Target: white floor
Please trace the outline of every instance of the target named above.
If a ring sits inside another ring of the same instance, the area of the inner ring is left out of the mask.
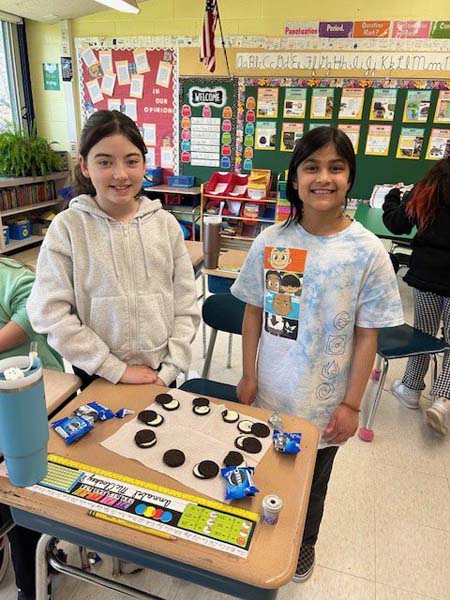
[[[324,518],[317,547],[317,564],[312,578],[304,584],[291,583],[279,591],[278,598],[284,600],[450,600],[450,437],[443,439],[433,434],[425,424],[421,413],[403,408],[389,392],[385,390],[375,422],[375,439],[370,445],[354,438],[338,453],[330,485]],[[124,576],[124,580],[170,600],[223,600],[229,597],[174,578],[148,571],[139,575]],[[226,369],[227,335],[219,333],[209,378],[236,384],[240,375],[240,337],[234,336],[232,368]],[[58,575],[54,582],[54,600],[93,599],[112,600],[126,597]],[[406,319],[412,323],[412,301],[410,289],[399,278]],[[12,600],[16,598],[11,569],[0,590],[0,600]],[[402,377],[405,361],[391,361],[386,386],[387,390],[395,378]],[[203,363],[200,331],[193,347],[194,355],[192,369],[200,373]],[[105,558],[99,570],[111,574],[110,561]],[[374,392],[373,384],[369,384],[366,396]]]

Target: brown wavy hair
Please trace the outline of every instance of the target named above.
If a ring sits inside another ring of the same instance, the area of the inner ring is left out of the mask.
[[[89,152],[94,146],[104,138],[117,134],[123,135],[135,146],[139,149],[145,162],[145,156],[147,152],[146,146],[139,130],[134,121],[126,115],[116,110],[101,110],[92,114],[85,124],[82,131],[79,149],[79,153],[86,161]],[[91,181],[83,175],[79,164],[76,165],[74,174],[75,184],[75,190],[77,194],[88,194],[92,196],[96,196],[96,191]]]
[[[410,219],[417,224],[419,231],[422,231],[432,225],[437,215],[438,210],[445,206],[450,208],[450,157],[439,161],[433,166],[417,184],[412,191],[406,206],[406,211]]]

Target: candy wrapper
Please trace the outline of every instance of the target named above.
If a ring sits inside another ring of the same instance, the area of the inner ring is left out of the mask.
[[[301,433],[288,433],[275,430],[273,434],[273,440],[274,446],[276,451],[286,454],[296,454],[300,452]]]
[[[98,420],[103,421],[111,419],[115,416],[112,410],[96,402],[91,402],[81,406],[74,410],[74,415],[85,418],[88,417],[92,418],[95,423]]]
[[[126,416],[133,414],[134,414],[135,411],[125,408],[121,408],[115,413],[115,417],[118,418],[122,419]]]
[[[65,440],[66,444],[71,444],[89,432],[93,427],[89,417],[85,418],[80,416],[72,417],[65,417],[53,423],[52,424],[52,428]]]
[[[221,468],[221,473],[226,481],[226,492],[225,499],[227,500],[238,499],[254,495],[259,492],[258,488],[254,485],[252,477],[254,473],[254,467],[236,467],[233,466],[229,467]]]

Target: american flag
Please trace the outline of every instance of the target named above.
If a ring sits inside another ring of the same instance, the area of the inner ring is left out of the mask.
[[[217,0],[206,0],[206,5],[203,24],[203,29],[200,53],[200,60],[210,72],[214,72],[216,67],[215,50],[214,36],[218,18],[218,13]]]

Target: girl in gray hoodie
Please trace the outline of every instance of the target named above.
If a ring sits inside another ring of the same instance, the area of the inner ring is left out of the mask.
[[[27,306],[30,321],[35,331],[48,335],[48,343],[73,365],[85,385],[98,375],[114,383],[153,383],[169,386],[180,372],[188,369],[191,357],[191,345],[200,321],[193,269],[178,222],[171,214],[163,210],[159,200],[150,200],[140,195],[145,168],[145,156],[147,149],[136,125],[129,117],[117,111],[102,110],[93,114],[85,124],[81,137],[79,164],[76,173],[76,184],[79,195],[53,221],[42,245],[38,260],[36,278]]]

